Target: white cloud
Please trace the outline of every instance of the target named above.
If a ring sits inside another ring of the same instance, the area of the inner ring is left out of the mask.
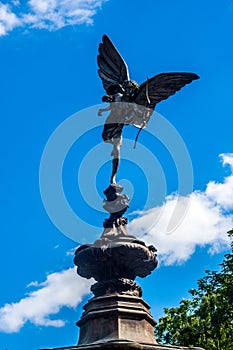
[[[60,272],[53,273],[47,276],[46,280],[43,283],[33,282],[28,286],[39,288],[36,290],[31,292],[24,298],[18,302],[4,305],[0,310],[0,331],[10,333],[19,331],[25,323],[29,321],[36,325],[60,327],[64,326],[64,321],[60,319],[50,319],[50,315],[57,314],[63,306],[75,308],[85,295],[89,293],[90,286],[93,282],[93,281],[82,278],[77,275],[74,268],[69,268],[68,270],[64,270]]]
[[[232,175],[225,178],[223,183],[217,183],[213,181],[210,182],[207,186],[206,193],[209,198],[213,201],[217,203],[225,209],[228,210],[232,210],[233,208],[233,175]],[[233,173],[233,153],[229,153],[231,154],[222,154],[221,156],[223,164],[224,165],[230,165],[231,170]]]
[[[217,183],[212,181],[208,183],[205,191],[195,191],[187,197],[180,197],[177,195],[167,196],[163,206],[154,208],[142,213],[129,224],[129,232],[144,240],[149,244],[153,244],[158,248],[158,252],[160,256],[160,261],[167,265],[184,262],[193,254],[197,246],[209,246],[209,252],[212,253],[218,252],[226,248],[228,244],[228,238],[226,232],[233,227],[233,213],[228,211],[233,209],[233,176],[232,172],[229,176],[225,177],[223,183]],[[174,208],[179,215],[188,205],[188,209],[180,225],[172,232],[168,234],[167,230]],[[223,165],[229,165],[233,173],[233,154],[221,154]]]
[[[77,246],[73,248],[72,248],[68,251],[66,253],[67,256],[74,256],[75,252],[78,248],[78,247],[81,245]]]
[[[21,24],[21,22],[19,18],[12,12],[9,4],[2,4],[0,1],[0,36],[6,35],[7,33],[16,27],[20,26]]]
[[[20,1],[13,1],[11,7],[9,4],[5,5],[0,2],[0,36],[6,35],[15,28],[20,26],[26,29],[30,28],[45,29],[52,31],[69,25],[88,24],[93,24],[93,17],[96,13],[96,12],[106,0],[27,0],[27,11],[25,12],[20,11]],[[17,15],[13,10],[14,5],[16,7]]]

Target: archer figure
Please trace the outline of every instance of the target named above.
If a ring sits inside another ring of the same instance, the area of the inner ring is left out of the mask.
[[[194,73],[162,73],[155,76],[138,85],[134,80],[130,80],[129,75],[128,68],[124,60],[106,34],[104,35],[99,46],[99,52],[97,59],[99,68],[98,73],[102,81],[104,89],[106,90],[107,95],[102,97],[102,101],[110,103],[109,107],[99,110],[98,115],[101,116],[103,111],[111,111],[105,122],[104,129],[102,135],[104,141],[113,144],[113,150],[111,154],[113,156],[112,167],[112,172],[110,182],[112,184],[116,184],[116,176],[120,160],[120,148],[122,144],[122,130],[125,125],[133,125],[141,130],[145,128],[156,106],[156,104],[174,94],[187,84],[200,77]]]

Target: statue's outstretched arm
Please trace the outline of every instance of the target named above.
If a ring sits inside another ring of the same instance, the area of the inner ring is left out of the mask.
[[[107,107],[102,109],[102,108],[98,110],[98,116],[102,116],[103,111],[104,112],[106,112],[112,109],[111,108],[110,106]]]

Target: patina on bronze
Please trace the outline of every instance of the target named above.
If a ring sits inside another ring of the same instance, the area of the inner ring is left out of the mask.
[[[123,215],[129,207],[129,200],[128,196],[122,193],[123,188],[116,183],[116,176],[120,161],[120,150],[122,143],[122,130],[125,125],[132,125],[139,128],[139,132],[146,126],[156,106],[159,102],[168,98],[186,85],[199,78],[198,74],[181,72],[171,73],[161,73],[147,80],[140,85],[133,80],[130,80],[129,73],[127,65],[122,57],[107,35],[104,35],[100,44],[97,59],[99,69],[98,73],[101,79],[107,94],[101,98],[103,102],[108,102],[109,106],[99,110],[98,115],[101,116],[103,112],[111,111],[110,112],[105,122],[102,137],[104,141],[113,145],[112,155],[112,171],[110,181],[110,185],[104,192],[107,198],[104,202],[104,209],[110,213],[110,217],[103,224],[105,229],[102,237],[108,237],[111,235],[118,235],[127,234],[126,228],[127,220]]]
[[[99,52],[97,59],[99,68],[98,72],[107,94],[102,97],[102,101],[110,103],[109,107],[99,110],[99,116],[106,111],[111,111],[105,122],[104,129],[102,135],[104,141],[113,144],[113,150],[111,154],[113,158],[112,165],[112,172],[110,182],[112,184],[116,183],[116,176],[120,160],[120,149],[122,142],[122,130],[125,125],[133,125],[141,130],[145,128],[157,104],[161,101],[166,99],[170,96],[174,94],[184,86],[199,78],[198,74],[181,72],[162,73],[148,79],[140,85],[133,80],[130,80],[129,73],[127,65],[122,57],[107,35],[104,35],[99,46]]]
[[[103,208],[111,215],[103,223],[104,230],[101,236],[92,244],[86,244],[79,247],[75,253],[74,263],[77,267],[77,273],[84,278],[94,278],[96,282],[92,285],[91,290],[94,295],[84,307],[84,312],[77,324],[80,329],[78,344],[74,346],[56,349],[71,350],[103,349],[130,350],[143,350],[202,349],[157,344],[154,334],[154,327],[156,323],[149,311],[150,307],[142,298],[142,289],[135,281],[136,277],[146,278],[158,265],[156,249],[153,245],[148,246],[142,241],[127,232],[127,218],[123,217],[128,207],[129,197],[122,193],[123,187],[116,183],[116,176],[120,159],[120,149],[122,141],[122,130],[124,126],[131,124],[141,129],[146,126],[157,103],[173,94],[185,85],[198,78],[197,74],[189,73],[164,73],[149,79],[139,86],[136,82],[130,80],[127,66],[122,58],[108,37],[104,34],[103,41],[99,47],[98,63],[100,76],[107,94],[102,101],[111,103],[109,107],[99,110],[99,116],[105,111],[111,111],[105,123],[102,135],[104,141],[113,144],[112,154],[113,158],[110,184],[104,192],[106,197]]]

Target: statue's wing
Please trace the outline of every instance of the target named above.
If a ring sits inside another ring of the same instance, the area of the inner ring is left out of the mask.
[[[138,92],[135,98],[134,102],[140,105],[153,109],[155,108],[156,104],[174,94],[183,87],[187,84],[191,83],[194,80],[199,79],[198,75],[194,73],[162,73],[149,79],[142,84],[141,84]]]
[[[125,80],[129,80],[128,68],[124,60],[111,41],[106,34],[102,39],[102,43],[100,43],[99,48],[99,55],[97,56],[97,60],[99,68],[98,73],[102,81],[105,90],[111,85],[115,85],[122,84]]]

